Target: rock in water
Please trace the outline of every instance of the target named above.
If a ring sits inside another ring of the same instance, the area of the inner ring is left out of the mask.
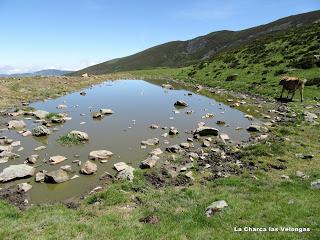
[[[194,135],[207,136],[214,135],[212,136],[217,136],[218,134],[218,129],[212,127],[200,126],[202,127],[198,127],[194,132]]]
[[[36,170],[32,167],[25,164],[19,164],[17,165],[11,165],[3,170],[0,174],[0,182],[7,182],[16,179],[30,177],[34,175],[35,171]]]
[[[110,158],[113,154],[111,151],[103,150],[98,150],[94,151],[91,151],[89,155],[89,159],[94,160],[101,160]]]
[[[251,125],[247,128],[247,131],[252,132],[259,132],[261,130],[261,126],[253,124]]]
[[[44,182],[45,181],[47,183],[61,183],[69,180],[69,178],[68,174],[64,171],[60,169],[45,174]]]
[[[187,107],[188,105],[185,101],[179,100],[175,102],[174,105],[180,107]]]
[[[141,145],[147,146],[151,146],[159,144],[159,139],[157,138],[151,138],[153,139],[148,139],[144,141],[141,142]]]
[[[89,161],[86,161],[85,163],[81,165],[80,173],[81,172],[83,174],[89,175],[94,174],[97,170],[97,165]]]
[[[119,162],[114,164],[114,168],[119,172],[129,167],[126,163],[122,162]]]
[[[11,129],[21,129],[25,127],[26,125],[24,121],[20,120],[21,121],[16,120],[12,120],[8,122],[8,128]]]
[[[35,162],[39,159],[39,155],[35,154],[31,155],[25,160],[29,163],[32,164],[37,163]]]
[[[168,84],[162,84],[162,88],[169,89],[174,89],[172,85]]]
[[[18,191],[25,192],[29,191],[32,187],[33,186],[27,183],[21,183],[19,184],[18,185]]]
[[[151,168],[155,166],[157,162],[160,158],[157,156],[154,155],[149,157],[148,158],[141,162],[140,167],[140,168],[144,169],[147,168]]]
[[[222,200],[214,202],[209,206],[207,207],[206,211],[206,215],[207,217],[211,217],[213,215],[217,212],[226,207],[228,207],[228,205],[225,200]]]
[[[32,135],[35,136],[45,136],[50,134],[51,133],[49,129],[47,127],[40,125],[42,126],[38,126],[32,129]]]
[[[112,109],[100,109],[100,113],[104,115],[109,115],[114,113]]]
[[[127,167],[127,168],[121,171],[116,175],[116,179],[121,180],[127,180],[132,181],[134,177],[134,168],[130,166]]]
[[[49,163],[53,165],[60,163],[66,160],[67,158],[63,156],[57,155],[59,156],[53,156],[49,158]]]
[[[88,141],[89,139],[89,135],[87,133],[76,130],[71,131],[68,135],[70,135],[76,137],[78,140],[83,141]]]
[[[102,116],[103,115],[99,112],[93,112],[92,115],[92,117],[98,119],[96,118],[101,118]]]
[[[33,114],[36,118],[41,119],[45,119],[49,113],[49,112],[42,110],[37,110],[33,112]]]

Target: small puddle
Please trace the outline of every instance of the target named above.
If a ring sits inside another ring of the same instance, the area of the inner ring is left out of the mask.
[[[46,138],[24,137],[14,131],[5,131],[0,134],[16,140],[20,140],[24,149],[18,153],[21,157],[1,164],[1,170],[10,165],[23,163],[30,154],[39,154],[41,159],[47,159],[51,156],[58,155],[65,155],[68,159],[62,163],[53,166],[45,164],[37,168],[37,172],[44,169],[50,171],[58,169],[64,165],[71,165],[73,170],[81,177],[59,184],[34,183],[34,178],[20,180],[0,185],[16,184],[20,182],[30,182],[34,187],[29,191],[32,203],[51,202],[67,199],[84,193],[96,186],[99,182],[99,178],[105,171],[114,174],[113,164],[120,161],[128,163],[134,167],[138,167],[140,163],[154,147],[141,148],[141,141],[155,137],[160,139],[160,144],[156,146],[164,150],[167,146],[187,141],[187,137],[192,137],[190,131],[195,129],[200,121],[207,125],[219,129],[220,133],[227,133],[233,142],[237,142],[248,139],[250,135],[245,129],[254,122],[244,118],[244,113],[207,97],[194,93],[190,96],[188,95],[191,91],[179,85],[174,85],[175,90],[168,90],[161,87],[162,81],[126,80],[118,80],[114,81],[108,81],[84,90],[87,94],[83,97],[77,92],[45,102],[40,101],[31,104],[32,107],[50,112],[67,112],[72,119],[63,124],[55,126],[60,129]],[[98,166],[98,173],[88,176],[79,174],[80,166],[71,162],[77,158],[83,162],[87,160],[90,151],[102,149],[112,151],[115,155],[106,163],[95,162]],[[89,134],[90,139],[88,143],[72,146],[62,146],[56,141],[60,136],[72,130],[79,130]],[[98,111],[102,108],[111,108],[115,113],[104,117],[100,120],[94,120],[91,115],[91,111]],[[164,126],[169,127],[174,126],[179,130],[179,134],[175,136],[161,137],[163,133],[168,133],[169,129],[163,130]],[[182,100],[188,103],[188,107],[176,109],[173,104],[178,100]],[[27,124],[27,128],[31,129],[39,124],[31,120],[24,120]],[[47,149],[37,152],[33,149],[41,145],[46,145]],[[212,113],[215,117],[205,119],[201,118],[208,113]],[[59,104],[67,104],[67,109],[56,109]],[[151,129],[150,124],[157,124],[161,128]],[[218,120],[226,122],[224,126],[215,124]],[[190,110],[194,110],[193,114],[185,114]],[[244,130],[235,130],[241,126]],[[164,140],[170,141],[165,145]]]

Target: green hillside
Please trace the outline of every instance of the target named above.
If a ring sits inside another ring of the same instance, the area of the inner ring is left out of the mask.
[[[163,67],[181,67],[190,65],[202,60],[210,58],[229,49],[241,46],[244,44],[249,43],[255,40],[294,28],[306,26],[320,19],[320,11],[315,11],[307,13],[291,16],[263,25],[239,31],[223,31],[213,32],[207,35],[198,37],[187,41],[176,41],[170,42],[157,46],[127,57],[120,58],[97,64],[71,74],[72,75],[79,75],[84,73],[95,74],[103,74],[115,72],[156,68]]]

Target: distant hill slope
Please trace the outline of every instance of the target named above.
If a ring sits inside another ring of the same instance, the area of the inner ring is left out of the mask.
[[[0,77],[23,77],[40,76],[60,76],[72,73],[72,71],[61,70],[53,69],[46,69],[38,71],[29,73],[11,74],[0,74]]]
[[[107,73],[132,70],[147,69],[163,67],[179,67],[191,65],[201,60],[215,56],[216,54],[228,49],[247,43],[265,36],[280,32],[293,28],[308,25],[317,21],[320,21],[320,11],[312,11],[314,12],[305,13],[291,16],[263,25],[239,31],[221,31],[213,32],[207,35],[198,37],[191,40],[183,41],[175,41],[156,46],[130,56],[111,60],[95,65],[89,67],[73,73],[69,75],[79,75],[84,73],[95,74],[103,74]]]

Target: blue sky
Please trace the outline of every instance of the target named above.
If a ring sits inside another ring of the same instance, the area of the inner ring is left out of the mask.
[[[238,30],[266,23],[286,16],[320,9],[320,0],[167,0],[81,0],[0,0],[0,73],[13,73],[38,70],[43,68],[78,69],[110,59],[129,55],[155,45],[174,40],[185,40],[214,31],[223,29],[232,30]]]

